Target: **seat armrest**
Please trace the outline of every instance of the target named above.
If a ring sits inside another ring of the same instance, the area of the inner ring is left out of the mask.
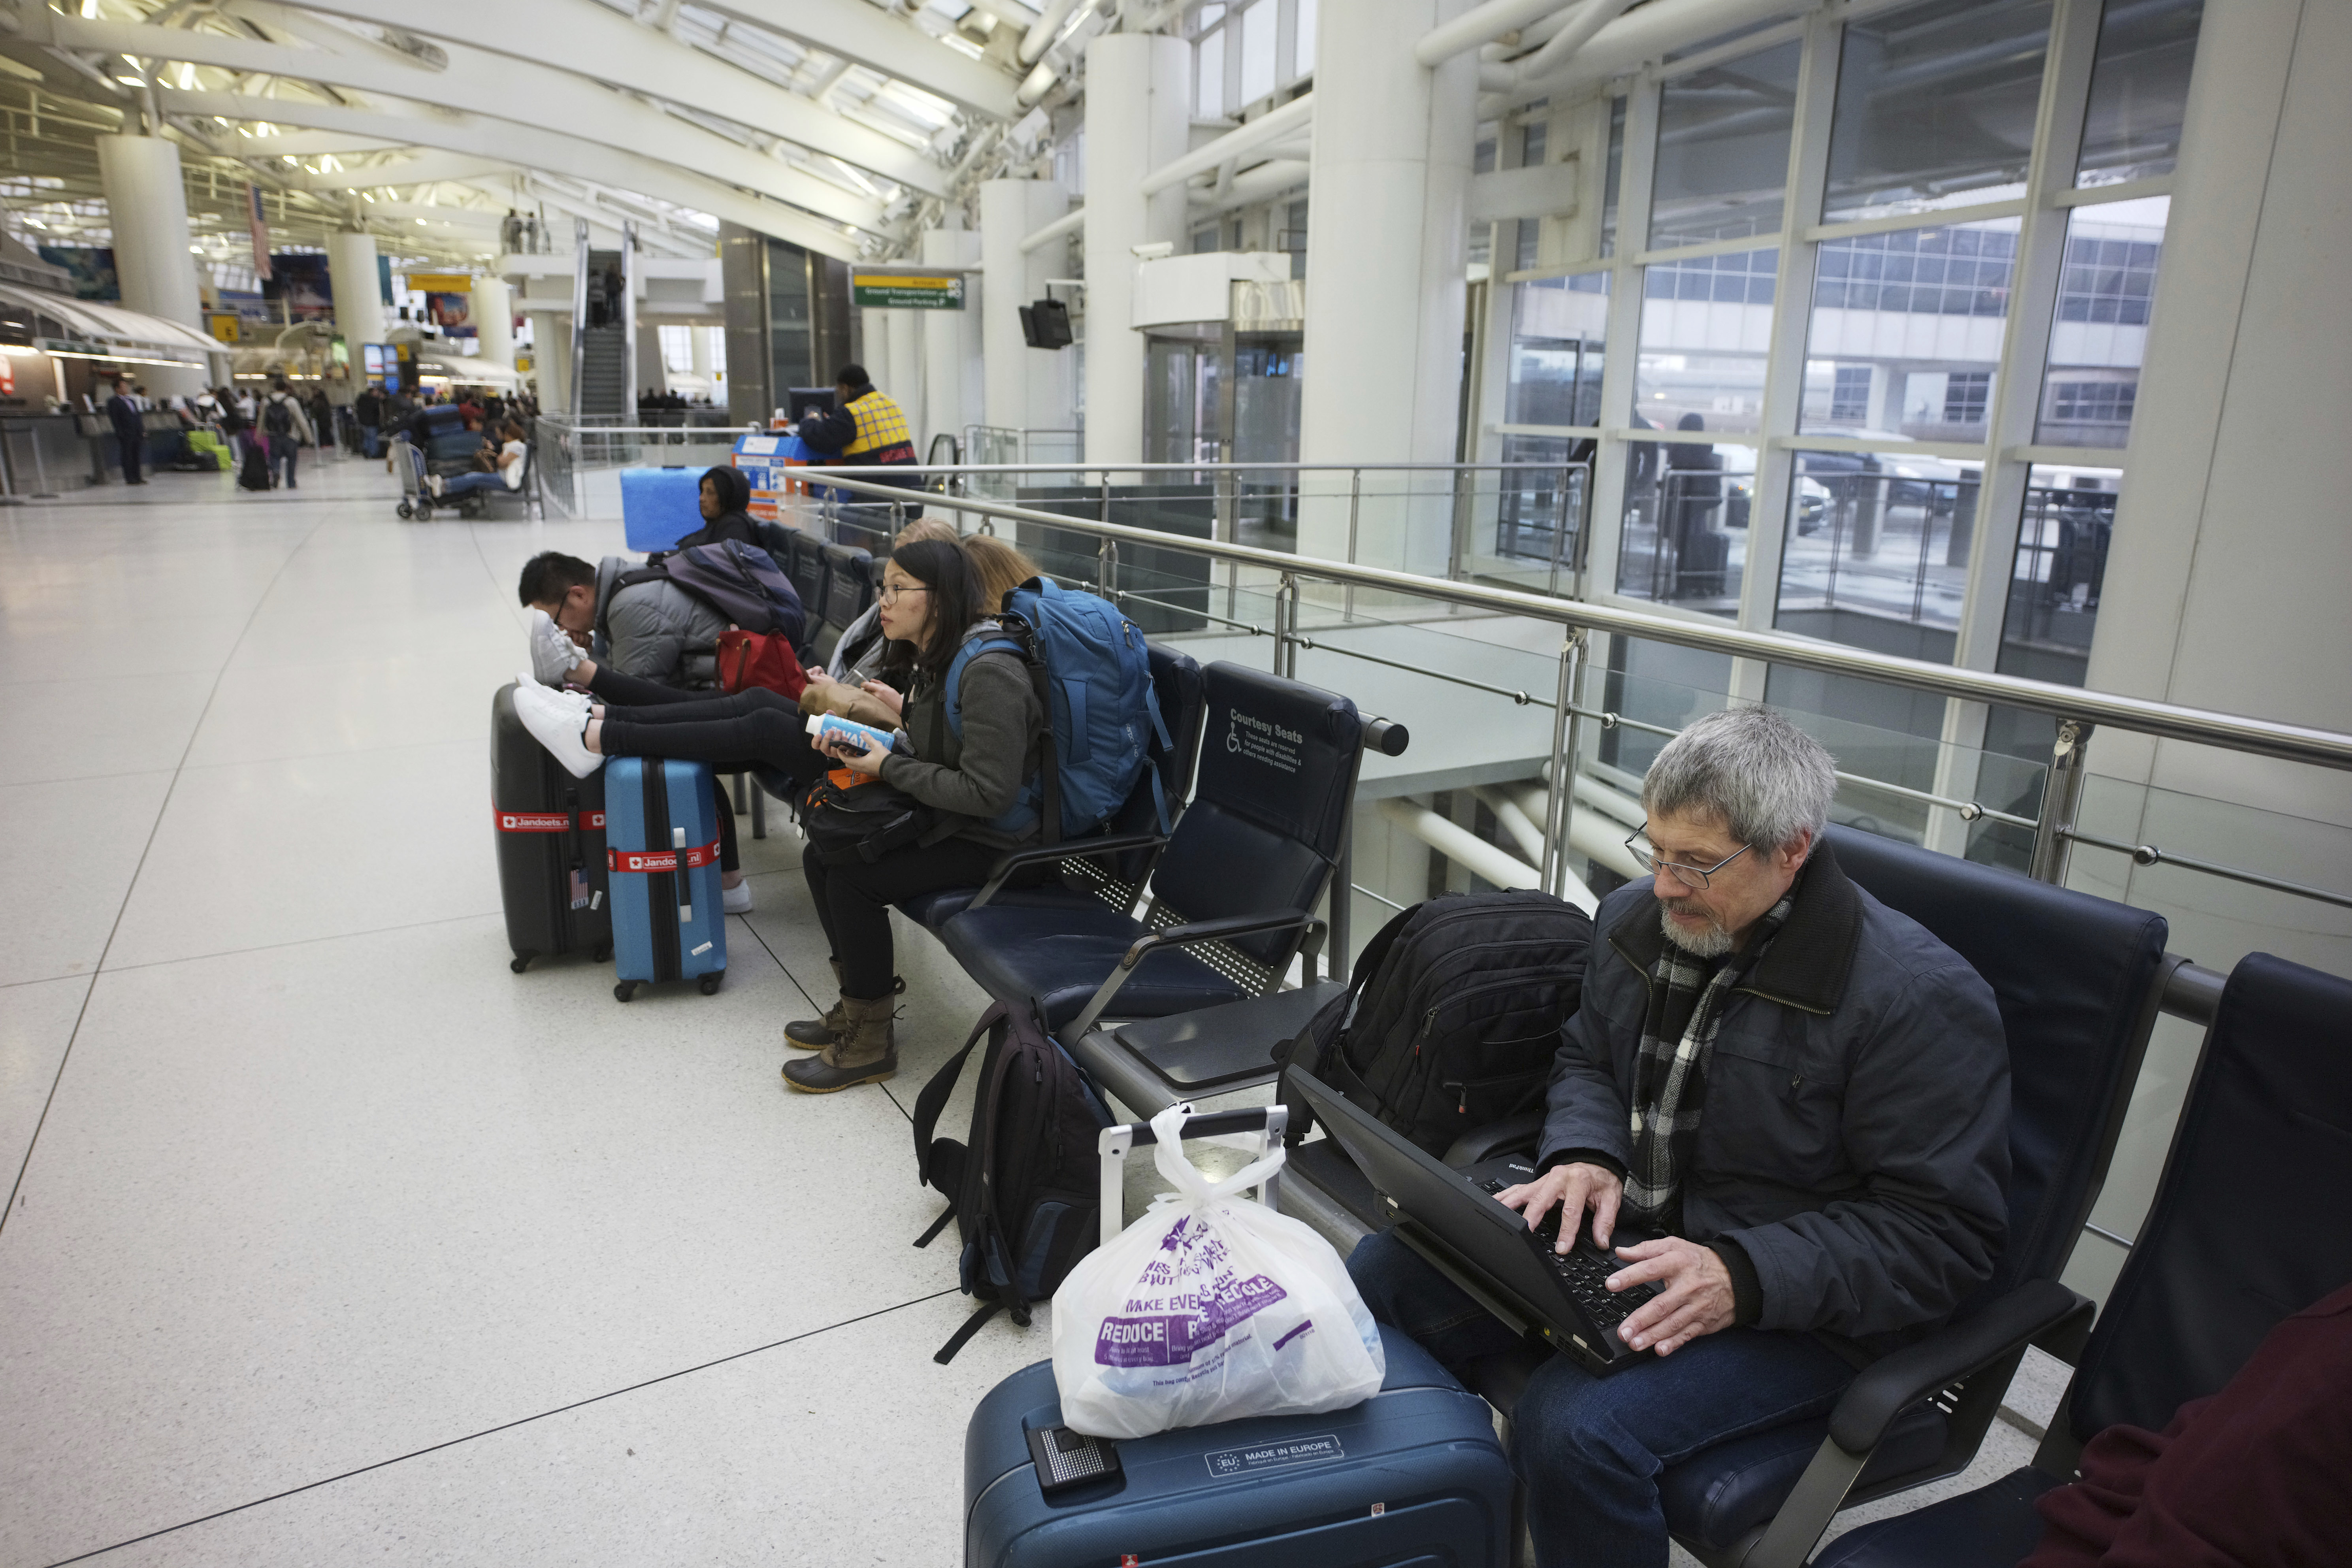
[[[1849,1454],[1867,1454],[1880,1441],[1898,1413],[1958,1380],[2040,1340],[2076,1335],[2095,1312],[2095,1304],[2053,1279],[2031,1279],[1967,1318],[1872,1364],[1858,1375],[1831,1413],[1831,1438]]]
[[[1145,833],[1093,838],[1009,852],[996,862],[980,892],[966,908],[983,908],[1003,886],[1011,875],[1022,867],[1077,858],[1165,846],[1167,836]]]
[[[1147,934],[1131,945],[1120,961],[1120,969],[1132,971],[1150,951],[1162,946],[1181,946],[1315,923],[1316,917],[1308,910],[1292,909],[1188,922]]]
[[[1548,1113],[1542,1107],[1511,1114],[1463,1135],[1444,1153],[1444,1163],[1459,1171],[1507,1153],[1534,1153]]]
[[[1181,924],[1143,936],[1134,942],[1066,1031],[1068,1039],[1081,1039],[1098,1019],[1145,956],[1157,948],[1176,946],[1304,925],[1319,927],[1321,922],[1308,910],[1293,909],[1267,913],[1230,917]]]

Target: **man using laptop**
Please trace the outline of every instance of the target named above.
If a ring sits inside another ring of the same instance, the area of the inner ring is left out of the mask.
[[[1533,1180],[1498,1194],[1534,1226],[1557,1205],[1564,1252],[1589,1210],[1591,1239],[1606,1248],[1622,1224],[1660,1237],[1619,1248],[1611,1290],[1652,1282],[1659,1291],[1617,1327],[1641,1361],[1604,1379],[1556,1354],[1533,1376],[1515,1410],[1513,1465],[1528,1489],[1530,1531],[1544,1568],[1665,1568],[1669,1543],[1656,1480],[1664,1468],[1720,1441],[1825,1414],[1861,1366],[1941,1324],[1990,1273],[2005,1232],[2009,1088],[2005,1037],[1990,988],[1956,952],[1846,879],[1820,837],[1836,783],[1830,754],[1777,712],[1747,707],[1702,717],[1664,747],[1643,783],[1647,830],[1628,842],[1652,877],[1614,891],[1600,906],[1579,1013],[1563,1027]],[[1376,1317],[1409,1333],[1457,1372],[1518,1342],[1391,1231],[1360,1243],[1348,1266]]]

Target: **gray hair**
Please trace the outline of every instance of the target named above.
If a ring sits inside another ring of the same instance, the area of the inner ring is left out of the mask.
[[[1836,789],[1833,759],[1822,744],[1776,711],[1763,707],[1738,707],[1704,716],[1686,727],[1662,750],[1643,783],[1643,805],[1651,816],[1687,814],[1719,817],[1734,838],[1765,850],[1784,847],[1804,830],[1819,836]]]

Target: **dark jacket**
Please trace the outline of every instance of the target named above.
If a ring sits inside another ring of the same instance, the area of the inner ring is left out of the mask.
[[[1727,1005],[1709,1062],[1695,1164],[1683,1182],[1684,1235],[1721,1251],[1744,1297],[1742,1319],[1766,1330],[1818,1331],[1881,1354],[1941,1323],[1990,1273],[2006,1232],[2010,1078],[2005,1037],[1991,988],[1964,960],[1914,921],[1882,905],[1842,873],[1825,843],[1813,851],[1786,926]],[[1622,1170],[1632,1152],[1628,1110],[1653,965],[1664,942],[1649,878],[1614,891],[1599,908],[1580,1010],[1564,1026],[1539,1152],[1548,1163],[1570,1152],[1590,1152]]]
[[[105,406],[114,434],[121,441],[134,442],[143,439],[143,422],[142,415],[135,403],[128,395],[118,394],[110,397]]]
[[[761,547],[755,525],[745,512],[751,494],[748,479],[741,471],[729,467],[709,468],[703,477],[715,487],[720,509],[719,516],[707,521],[701,528],[681,538],[673,549],[681,550],[696,545],[734,540],[757,549]]]
[[[968,662],[961,680],[961,738],[946,724],[944,687],[921,675],[908,684],[901,721],[916,754],[895,753],[883,763],[882,779],[957,820],[955,827],[939,837],[960,837],[998,847],[1018,847],[1038,838],[1036,828],[1019,837],[992,828],[986,825],[1013,805],[1023,785],[1041,766],[1040,739],[1045,717],[1024,661],[1010,650],[982,653]],[[993,630],[993,622],[980,622],[967,637]]]

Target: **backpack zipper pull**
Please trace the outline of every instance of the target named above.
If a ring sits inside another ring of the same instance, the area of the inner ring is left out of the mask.
[[[1457,1114],[1466,1115],[1467,1081],[1455,1085],[1459,1092],[1459,1099],[1457,1106]]]

